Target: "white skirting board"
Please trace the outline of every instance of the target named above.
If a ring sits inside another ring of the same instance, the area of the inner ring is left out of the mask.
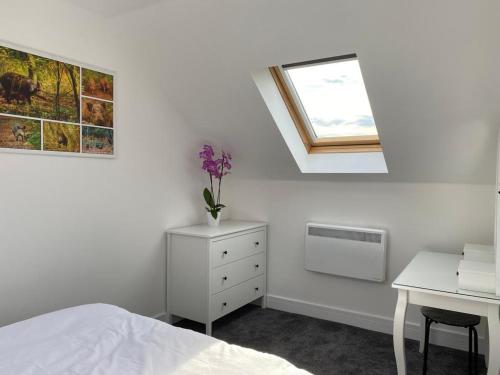
[[[393,319],[382,316],[330,306],[313,303],[274,295],[268,295],[268,307],[274,309],[298,314],[331,321],[392,335],[393,329]],[[466,351],[468,350],[468,332],[464,329],[464,333],[448,330],[441,325],[437,328],[431,328],[430,341],[433,344]],[[420,323],[406,322],[405,333],[406,338],[416,340],[420,340]],[[485,347],[484,338],[479,336],[479,352],[484,353]]]
[[[153,314],[155,315],[150,316],[151,318],[159,320],[164,321],[165,317],[166,317],[166,313],[164,312],[160,312],[162,313]]]

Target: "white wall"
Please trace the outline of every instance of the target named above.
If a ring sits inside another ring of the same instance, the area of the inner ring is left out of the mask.
[[[459,252],[465,242],[491,244],[493,240],[494,201],[495,195],[494,187],[489,185],[383,183],[354,183],[282,180],[257,180],[239,179],[232,181],[231,200],[231,210],[233,217],[264,220],[270,222],[269,243],[269,276],[268,291],[271,295],[355,311],[367,315],[374,315],[392,319],[396,302],[397,294],[390,284],[419,250],[433,250]],[[311,272],[304,269],[304,241],[305,223],[310,221],[326,223],[384,228],[388,231],[388,270],[386,283],[375,283]],[[412,309],[408,317],[410,322],[419,322],[418,317]]]
[[[0,324],[6,324],[41,313],[73,305],[100,301],[116,304],[142,314],[152,315],[164,311],[165,247],[163,232],[167,226],[199,221],[202,212],[200,196],[201,184],[196,152],[201,140],[187,129],[183,120],[170,106],[164,94],[157,85],[157,77],[147,68],[147,61],[155,56],[146,55],[134,41],[129,27],[121,26],[63,2],[30,0],[21,2],[2,1],[2,18],[0,34],[4,40],[116,71],[116,135],[117,155],[115,159],[96,159],[13,154],[0,154]]]

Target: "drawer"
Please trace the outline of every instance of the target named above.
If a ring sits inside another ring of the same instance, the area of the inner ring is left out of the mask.
[[[210,283],[210,288],[211,294],[215,294],[260,275],[264,274],[265,270],[265,253],[263,252],[216,268],[211,270]]]
[[[263,230],[257,232],[249,233],[234,237],[213,241],[211,245],[210,258],[211,256],[211,266],[214,267],[220,266],[261,252],[265,249],[265,235]]]
[[[212,296],[211,305],[211,319],[214,320],[219,318],[233,311],[242,306],[243,306],[264,295],[264,284],[265,276],[262,275],[221,292]]]

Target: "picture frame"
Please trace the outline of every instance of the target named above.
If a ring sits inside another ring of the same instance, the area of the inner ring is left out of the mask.
[[[1,40],[0,41],[0,153],[7,153],[99,158],[115,158],[117,153],[117,144],[116,93],[117,75],[114,71],[94,65]],[[29,64],[34,64],[38,75],[35,80]],[[71,68],[78,81],[71,79]],[[79,87],[75,89],[74,81]],[[39,130],[35,126],[39,122]]]

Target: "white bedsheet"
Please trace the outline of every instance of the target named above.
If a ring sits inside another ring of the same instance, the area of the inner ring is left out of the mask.
[[[0,375],[57,375],[61,374],[82,375],[125,375],[212,374],[217,375],[252,374],[279,375],[277,374],[303,375],[309,373],[295,367],[288,362],[276,356],[228,344],[220,340],[190,331],[174,327],[156,320],[131,313],[115,306],[100,304],[92,304],[62,310],[40,316],[0,328]]]

